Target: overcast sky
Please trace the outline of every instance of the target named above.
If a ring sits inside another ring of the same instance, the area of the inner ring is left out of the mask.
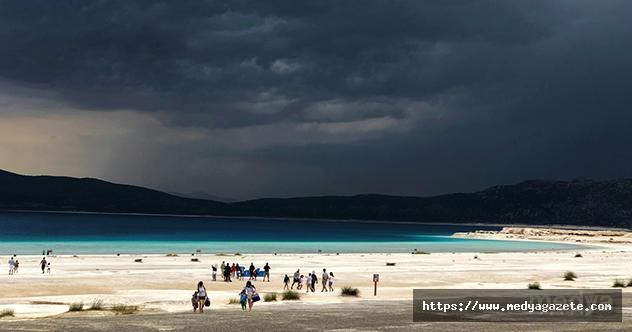
[[[231,198],[336,194],[378,193],[420,195],[477,190],[492,185],[513,183],[528,179],[617,178],[632,176],[632,1],[522,1],[368,1],[172,1],[0,0],[0,168],[20,173],[87,176],[178,192],[200,191]]]

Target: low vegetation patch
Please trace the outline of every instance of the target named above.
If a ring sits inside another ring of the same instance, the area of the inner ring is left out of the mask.
[[[78,302],[76,303],[71,303],[69,306],[68,310],[69,312],[82,311],[83,309],[84,304],[82,302]]]
[[[229,298],[229,300],[228,304],[239,304],[240,302],[241,301],[237,298]]]
[[[627,284],[627,287],[632,287],[632,279],[630,279]]]
[[[270,302],[277,301],[277,293],[275,292],[269,292],[271,293],[266,293],[264,296],[264,301],[266,302]]]
[[[242,256],[242,254],[238,252],[233,255],[235,256]]]
[[[103,310],[103,301],[100,299],[95,299],[91,304],[89,308],[86,310]]]
[[[142,263],[143,259],[142,261],[142,258],[138,259],[135,259],[134,262],[138,263]]]
[[[193,262],[199,262],[201,261],[197,258],[191,258],[190,261]]]
[[[624,280],[618,279],[616,279],[613,283],[612,287],[618,287],[622,288],[626,287],[626,282],[625,284]]]
[[[298,292],[289,290],[282,293],[282,300],[300,300],[301,296],[302,295]]]
[[[430,253],[422,251],[413,251],[412,254],[419,255],[429,255]]]
[[[120,304],[118,305],[114,305],[111,310],[117,314],[132,314],[138,311],[139,310],[138,306],[134,305],[128,305]]]
[[[541,289],[540,283],[538,282],[533,282],[528,284],[528,289],[538,290]]]
[[[11,309],[7,308],[0,311],[0,318],[7,317],[14,317],[15,315],[15,313],[13,309]]]
[[[178,254],[174,253],[169,253],[165,256],[170,257],[178,257]]]
[[[341,295],[346,296],[355,296],[355,297],[359,296],[360,292],[357,288],[355,288],[346,286],[341,289]]]
[[[574,272],[570,271],[568,271],[564,273],[563,277],[565,281],[574,281],[577,277],[577,276]]]
[[[396,264],[397,263],[391,262],[386,262],[386,266],[395,266]]]
[[[582,254],[578,253],[576,253],[574,257],[576,258],[580,258],[583,257]]]

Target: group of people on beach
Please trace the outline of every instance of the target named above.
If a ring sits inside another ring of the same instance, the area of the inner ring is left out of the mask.
[[[8,273],[9,275],[13,275],[18,273],[19,266],[19,262],[15,254],[12,256],[11,256],[8,262]]]
[[[13,275],[17,274],[19,270],[20,264],[19,260],[17,259],[17,255],[14,254],[9,258],[8,263],[8,273],[9,275]],[[51,272],[51,262],[46,260],[46,257],[43,257],[39,264],[43,275],[44,273],[50,274]]]
[[[249,278],[244,287],[239,294],[239,301],[243,310],[252,311],[254,303],[262,299],[259,295],[253,282],[257,281],[257,277],[260,273],[260,269],[255,267],[254,263],[251,263],[247,270]],[[296,284],[298,290],[305,288],[307,292],[316,292],[316,286],[318,283],[318,276],[314,270],[306,276],[302,274],[298,268],[293,275],[293,281],[290,286],[290,278],[286,273],[283,282],[283,290],[293,290]],[[199,281],[191,300],[194,312],[204,313],[204,307],[210,306],[210,301],[207,290],[202,281]],[[245,268],[236,263],[227,263],[223,260],[218,270],[222,272],[224,282],[232,282],[232,278],[239,280],[244,280],[245,272]],[[321,278],[322,287],[321,292],[333,292],[335,278],[333,272],[327,272],[327,268],[323,268]],[[271,268],[267,261],[263,268],[263,277],[262,281],[270,281],[270,272]],[[212,265],[212,280],[216,282],[217,278],[218,269],[217,265]]]
[[[248,308],[248,311],[252,311],[254,303],[261,300],[261,298],[257,292],[256,288],[252,282],[249,279],[239,294],[239,300],[242,310],[246,311]],[[204,307],[210,307],[210,299],[207,292],[206,288],[203,283],[203,281],[199,281],[197,285],[197,289],[193,294],[191,300],[194,314],[195,312],[204,313]]]
[[[247,280],[252,280],[257,281],[257,277],[261,274],[261,268],[256,267],[252,261],[246,273],[246,270],[244,266],[240,266],[239,263],[227,263],[224,260],[219,267],[215,264],[211,265],[211,272],[213,281],[217,281],[218,272],[223,278],[223,282],[232,282],[233,278],[237,280],[244,280],[244,275],[247,274],[250,278]],[[263,281],[270,282],[270,272],[271,268],[267,262],[266,263],[263,268]]]
[[[315,292],[316,290],[316,284],[318,284],[318,276],[314,270],[306,276],[302,275],[299,268],[293,275],[293,280],[291,286],[289,285],[290,277],[286,274],[284,278],[284,290],[293,290],[295,285],[297,285],[297,290],[301,290],[305,285],[306,293],[310,291]],[[326,268],[323,268],[321,279],[322,287],[321,292],[334,292],[334,285],[335,277],[332,271],[328,273],[327,272]]]

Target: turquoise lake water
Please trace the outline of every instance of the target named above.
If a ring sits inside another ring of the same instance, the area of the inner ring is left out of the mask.
[[[576,249],[582,247],[571,244],[560,244],[540,242],[463,239],[450,237],[453,233],[483,229],[495,230],[500,228],[487,226],[440,225],[378,222],[245,218],[125,215],[56,213],[4,212],[0,216],[0,254],[41,254],[44,249],[53,249],[56,254],[144,254],[191,253],[198,249],[205,253],[308,253],[321,251],[325,253],[387,253],[410,252],[415,249],[427,252],[477,252]]]

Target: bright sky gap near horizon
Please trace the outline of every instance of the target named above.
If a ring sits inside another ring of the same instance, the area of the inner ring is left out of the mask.
[[[473,190],[530,179],[615,178],[632,177],[632,111],[632,37],[630,1],[372,1],[207,1],[185,2],[137,1],[0,1],[0,168],[17,173],[86,176],[181,193],[202,192],[235,199],[368,193],[424,195]]]

